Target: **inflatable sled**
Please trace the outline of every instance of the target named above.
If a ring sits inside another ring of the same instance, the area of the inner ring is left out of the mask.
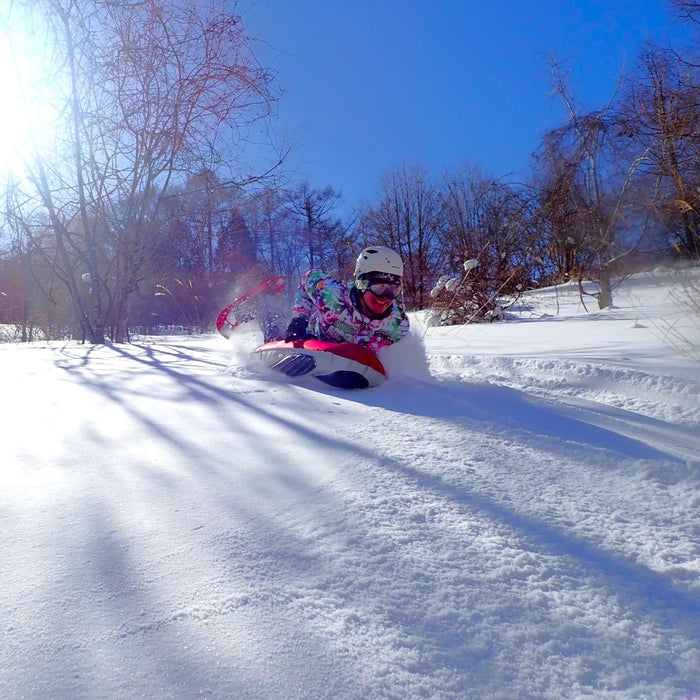
[[[229,339],[236,328],[243,323],[255,319],[255,311],[246,310],[246,305],[260,295],[278,295],[283,291],[285,283],[285,277],[274,277],[263,280],[251,288],[219,312],[216,322],[217,329],[225,338]]]
[[[254,354],[268,367],[292,377],[312,376],[334,387],[354,389],[378,386],[387,379],[386,371],[377,356],[370,350],[365,347],[350,343],[331,343],[313,339],[292,342],[273,341],[260,346],[254,350]]]

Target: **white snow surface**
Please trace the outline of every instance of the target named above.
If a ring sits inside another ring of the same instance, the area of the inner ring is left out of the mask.
[[[0,476],[1,575],[0,602],[0,698],[655,698],[684,700],[700,696],[700,325],[686,305],[674,271],[637,275],[624,283],[611,310],[586,312],[573,285],[539,291],[505,322],[427,329],[415,315],[411,336],[381,354],[391,378],[378,389],[334,390],[313,379],[291,383],[253,364],[249,351],[260,339],[248,328],[227,341],[219,336],[139,338],[127,345],[93,347],[74,343],[0,344],[0,370],[4,395]]]

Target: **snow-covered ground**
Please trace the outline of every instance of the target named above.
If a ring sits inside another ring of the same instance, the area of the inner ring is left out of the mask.
[[[219,336],[148,338],[130,345],[100,348],[68,343],[0,346],[3,404],[0,479],[0,581],[0,698],[656,698],[684,700],[700,695],[700,323],[685,310],[673,273],[651,273],[628,280],[608,311],[586,313],[573,286],[533,293],[516,319],[501,323],[424,330],[416,320],[411,337],[382,354],[392,378],[379,388],[352,392],[271,377],[249,361],[256,334],[241,332],[230,343]]]

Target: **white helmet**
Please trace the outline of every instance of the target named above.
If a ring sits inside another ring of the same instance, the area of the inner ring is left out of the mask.
[[[355,278],[374,272],[385,273],[402,277],[403,273],[403,263],[400,255],[390,248],[385,246],[372,246],[364,249],[357,258],[355,269]]]

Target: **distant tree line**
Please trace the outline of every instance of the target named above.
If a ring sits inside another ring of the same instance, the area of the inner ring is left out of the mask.
[[[22,340],[75,337],[94,343],[125,342],[133,332],[155,333],[174,328],[195,332],[211,331],[217,311],[247,286],[270,274],[286,276],[290,295],[302,270],[315,266],[349,277],[358,251],[368,243],[386,244],[398,250],[405,260],[404,301],[409,310],[432,308],[444,324],[496,319],[527,289],[573,280],[603,308],[612,305],[616,281],[627,272],[663,258],[700,259],[700,55],[697,44],[681,48],[648,44],[607,105],[591,111],[577,104],[561,64],[551,64],[553,85],[567,113],[561,126],[546,133],[534,154],[528,182],[512,184],[465,164],[437,177],[419,163],[405,164],[386,175],[372,202],[344,221],[337,214],[340,196],[333,188],[277,182],[269,173],[250,174],[245,152],[247,129],[267,117],[274,99],[271,73],[257,62],[238,18],[213,2],[207,9],[177,2],[114,3],[109,0],[15,0],[11,12],[46,32],[55,103],[64,127],[51,152],[38,152],[25,160],[26,176],[6,181],[2,206],[0,264],[0,323],[15,325]],[[673,8],[696,32],[700,27],[699,3],[674,0]]]

